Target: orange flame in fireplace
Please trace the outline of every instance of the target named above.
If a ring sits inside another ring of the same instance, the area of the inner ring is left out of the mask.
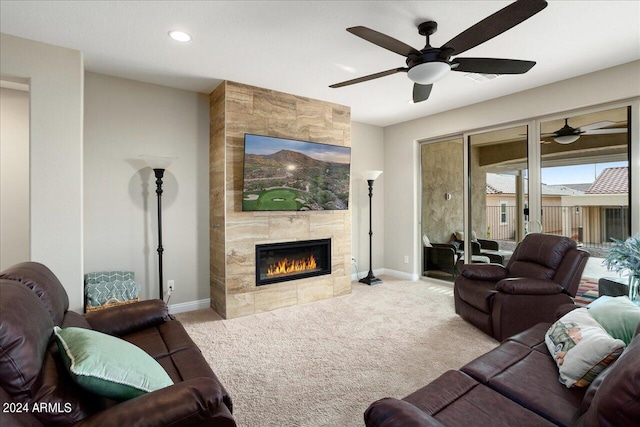
[[[302,272],[316,269],[317,265],[316,261],[313,255],[310,255],[307,259],[295,260],[289,261],[287,257],[281,260],[276,263],[269,266],[267,270],[267,276],[271,276],[295,273],[298,272]]]

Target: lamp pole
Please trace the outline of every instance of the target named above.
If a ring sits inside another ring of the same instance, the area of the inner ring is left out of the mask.
[[[147,166],[153,169],[156,179],[157,210],[158,224],[158,246],[157,250],[159,262],[158,261],[159,271],[159,299],[164,301],[163,280],[163,253],[164,249],[162,245],[162,197],[163,191],[162,187],[165,170],[169,167],[175,158],[171,157],[152,155],[140,155],[141,160],[146,163]]]
[[[372,227],[372,208],[373,186],[375,180],[383,171],[363,171],[363,177],[367,180],[369,192],[368,194],[369,198],[369,268],[368,275],[362,279],[359,280],[359,282],[364,283],[371,286],[382,282],[383,281],[375,276],[372,269],[372,238],[373,234]]]
[[[158,246],[157,251],[159,259],[159,299],[163,300],[163,258],[162,258],[164,250],[162,244],[162,195],[163,191],[162,189],[163,179],[162,181],[165,169],[157,168],[154,171],[156,179],[157,208],[158,224]]]

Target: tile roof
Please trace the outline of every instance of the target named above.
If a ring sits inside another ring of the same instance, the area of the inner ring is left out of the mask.
[[[588,194],[621,194],[628,193],[628,167],[615,167],[609,168],[603,170],[586,192]]]
[[[573,183],[569,184],[564,184],[566,187],[583,192],[583,193],[587,191],[592,184],[592,183]]]
[[[515,175],[487,173],[486,178],[487,183],[486,188],[486,194],[515,194],[516,182]],[[569,186],[561,185],[549,185],[542,183],[542,195],[554,195],[563,196],[584,194],[584,192]],[[525,194],[528,194],[528,180],[525,179]]]

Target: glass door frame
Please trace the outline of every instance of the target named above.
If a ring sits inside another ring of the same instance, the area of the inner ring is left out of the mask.
[[[595,113],[618,108],[629,108],[630,110],[628,117],[627,129],[629,129],[629,152],[628,156],[629,172],[630,176],[629,181],[628,203],[630,215],[630,236],[640,233],[640,131],[639,127],[640,121],[640,99],[622,101],[575,109],[538,117],[534,120],[536,123],[536,132],[539,137],[540,131],[540,126],[543,122],[562,119],[573,116]],[[536,212],[540,221],[541,208],[541,165],[540,148],[538,145],[538,152],[535,157],[536,170],[538,174],[538,180],[535,197],[540,204],[540,208]]]
[[[462,142],[463,158],[463,163],[466,162],[466,147],[465,140],[462,133],[455,133],[430,139],[420,140],[417,141],[417,166],[419,185],[417,185],[417,211],[419,239],[418,240],[418,258],[419,272],[418,277],[425,277],[423,269],[424,261],[423,238],[422,240],[423,230],[423,214],[422,210],[423,202],[423,186],[422,153],[422,147],[425,145],[446,142],[454,140],[458,140]],[[462,201],[463,199],[463,230],[465,226],[467,205],[466,190],[463,187]],[[466,181],[466,165],[463,173],[463,181]]]
[[[472,216],[471,195],[471,145],[470,140],[472,136],[516,127],[527,126],[527,159],[528,181],[529,189],[527,189],[529,214],[529,223],[532,219],[531,212],[535,212],[541,210],[540,202],[532,203],[531,189],[532,181],[531,171],[532,165],[530,160],[532,155],[532,149],[530,141],[535,140],[535,134],[533,130],[535,127],[535,120],[525,120],[484,128],[463,133],[463,138],[464,156],[463,160],[464,174],[464,183],[463,188],[464,196],[464,231],[466,236],[472,236],[472,227],[471,220]],[[464,244],[464,263],[471,263],[472,248],[470,239],[465,239]],[[539,155],[539,146],[535,146],[533,155]],[[540,173],[536,178],[539,183],[540,180]]]

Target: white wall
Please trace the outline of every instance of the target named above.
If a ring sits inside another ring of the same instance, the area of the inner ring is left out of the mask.
[[[69,296],[71,310],[83,307],[82,190],[82,144],[84,72],[81,52],[24,39],[0,33],[0,75],[30,79],[30,183],[31,187],[30,240],[31,260],[43,263],[53,271],[63,284]]]
[[[419,220],[419,207],[417,202],[419,161],[418,140],[458,134],[463,132],[537,117],[640,96],[640,61],[622,65],[470,106],[384,128],[385,210],[385,268],[418,275],[420,262],[418,224]],[[412,254],[409,265],[402,263],[401,254]],[[638,145],[637,131],[632,144]]]
[[[5,269],[17,263],[29,260],[29,94],[25,91],[1,88],[0,93],[0,234],[0,271]]]
[[[352,252],[352,257],[356,259],[359,273],[366,273],[369,269],[369,210],[368,183],[361,177],[361,172],[367,170],[383,170],[383,174],[374,182],[372,204],[373,208],[372,213],[373,249],[372,258],[373,270],[384,269],[384,227],[385,185],[383,128],[371,125],[351,121],[351,143],[352,149],[351,172],[352,179],[351,186]],[[352,274],[356,272],[355,267],[352,265]]]
[[[85,250],[85,271],[118,270],[133,270],[142,289],[141,299],[158,298],[157,201],[154,172],[138,158],[142,154],[176,157],[164,174],[162,210],[165,293],[167,280],[174,279],[177,288],[170,301],[170,305],[209,299],[209,99],[207,95],[93,73],[85,73],[84,190]]]

